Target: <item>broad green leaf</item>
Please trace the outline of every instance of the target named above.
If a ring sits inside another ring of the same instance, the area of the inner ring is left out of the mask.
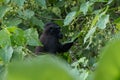
[[[24,11],[23,12],[24,17],[28,18],[29,19],[34,15],[34,11],[28,9]]]
[[[13,3],[15,3],[20,7],[24,5],[25,0],[12,0]]]
[[[13,53],[11,61],[20,61],[24,59],[25,53],[23,50],[24,50],[22,46],[17,46],[16,48],[15,46]]]
[[[65,1],[63,0],[61,0],[55,4],[57,5],[55,6],[59,7],[63,7],[65,5]]]
[[[23,11],[18,11],[19,16],[24,19],[27,20],[27,19],[31,19],[34,15],[34,11],[28,9]]]
[[[0,65],[0,80],[5,80],[7,76],[7,69],[4,65]]]
[[[10,36],[7,31],[8,30],[4,30],[4,29],[0,31],[0,47],[2,47],[2,48],[6,46],[10,46],[11,44]]]
[[[96,25],[97,27],[101,29],[105,29],[106,27],[106,25],[109,21],[109,15],[102,15]]]
[[[106,4],[110,4],[114,1],[112,0],[108,0],[108,3]]]
[[[7,80],[78,80],[78,77],[76,74],[77,77],[73,76],[75,74],[73,74],[71,69],[69,65],[70,64],[68,64],[61,60],[53,56],[44,55],[42,56],[43,55],[40,56],[35,58],[31,60],[29,60],[18,62],[11,63],[8,67],[8,75]]]
[[[17,27],[7,27],[7,29],[10,33],[14,33],[17,29]]]
[[[35,0],[38,4],[39,5],[44,8],[47,8],[46,4],[46,0]]]
[[[86,43],[87,39],[89,39],[92,35],[93,37],[94,32],[96,31],[96,27],[92,27],[86,35],[84,39],[84,43]]]
[[[10,7],[6,6],[0,6],[0,19],[2,19],[6,13],[6,12],[10,10]]]
[[[0,56],[2,59],[2,60],[4,63],[5,64],[9,63],[12,56],[13,50],[13,48],[11,47],[5,47],[1,49],[0,50]]]
[[[88,11],[89,7],[94,3],[90,3],[89,1],[85,3],[82,3],[80,7],[80,11],[83,12],[84,15],[86,15]]]
[[[8,4],[10,1],[11,0],[3,0],[5,4]]]
[[[119,32],[120,28],[120,23],[119,23],[117,24],[116,25],[117,30],[118,29]]]
[[[70,12],[66,17],[64,20],[64,26],[66,26],[70,24],[75,17],[76,13],[76,11],[72,12]]]
[[[41,45],[41,44],[38,38],[38,34],[36,30],[37,29],[29,28],[31,29],[27,29],[25,32],[25,36],[27,40],[27,44],[33,46],[37,46]]]
[[[0,2],[3,2],[5,0],[0,0]]]
[[[14,19],[10,19],[6,21],[5,20],[3,24],[7,26],[7,27],[18,26],[22,21],[23,20],[16,18],[12,18]]]
[[[118,37],[110,41],[105,48],[104,48],[102,53],[101,54],[100,62],[99,63],[98,67],[96,71],[95,79],[93,80],[120,80],[120,35],[118,40]]]
[[[38,19],[39,18],[33,17],[32,16],[31,21],[34,25],[40,26],[38,27],[41,28],[43,30],[44,29],[44,25],[43,21]]]
[[[22,29],[18,28],[14,29],[16,30],[12,29],[15,31],[10,34],[12,34],[11,37],[11,41],[12,45],[22,46],[26,44],[26,39],[24,35],[24,31]]]
[[[52,12],[58,16],[62,15],[61,14],[61,11],[59,7],[53,7],[52,10]]]

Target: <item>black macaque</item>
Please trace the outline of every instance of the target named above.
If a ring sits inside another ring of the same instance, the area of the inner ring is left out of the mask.
[[[40,52],[44,52],[53,53],[53,54],[66,52],[70,49],[74,42],[74,41],[78,40],[76,39],[72,42],[67,43],[63,44],[62,44],[58,41],[63,38],[63,33],[62,35],[60,27],[56,24],[52,22],[50,22],[46,24],[43,32],[40,37],[40,41],[43,45],[44,46],[40,46],[36,47],[35,52],[36,54],[40,54]]]

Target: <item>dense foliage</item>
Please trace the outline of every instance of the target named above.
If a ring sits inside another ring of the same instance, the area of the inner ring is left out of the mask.
[[[63,72],[66,69],[65,64],[69,63],[72,68],[70,68],[71,72],[69,72],[69,68],[67,73],[64,74],[69,76],[68,77],[64,76],[66,78],[63,80],[74,80],[73,76],[77,78],[79,80],[93,80],[93,74],[99,61],[101,51],[104,46],[106,46],[108,41],[113,39],[112,37],[119,32],[120,28],[120,0],[0,0],[0,80],[5,80],[5,79],[7,75],[7,70],[8,66],[11,62],[28,60],[35,57],[34,50],[35,46],[37,46],[41,45],[38,38],[43,30],[44,26],[44,24],[51,21],[56,23],[61,26],[62,30],[64,34],[64,39],[61,40],[61,42],[65,41],[68,42],[74,40],[77,36],[78,38],[73,47],[68,52],[61,55],[56,55],[64,59],[67,63],[61,62],[60,61],[61,65],[54,62],[52,63],[50,65],[52,71],[53,70],[53,74],[54,74],[55,70],[52,69],[56,66],[60,66],[56,69],[62,68]],[[120,44],[119,39],[118,41],[114,41],[110,46],[110,41],[108,47],[104,49],[106,50],[102,52],[106,56],[103,56],[103,60],[98,68],[97,72],[96,73],[96,80],[99,80],[100,77],[101,78],[101,74],[105,76],[101,79],[100,80],[118,80],[120,79],[119,69],[114,67],[119,67],[120,63],[118,63],[119,59],[118,57],[120,52],[118,48]],[[25,61],[22,68],[16,66],[22,64],[17,62],[17,63],[12,64],[12,67],[10,67],[10,73],[11,73],[8,80],[19,80],[18,77],[14,77],[14,74],[18,75],[21,74],[21,76],[20,80],[23,80],[25,79],[21,78],[25,76],[20,73],[23,71],[17,73],[13,68],[17,68],[21,70],[25,70],[27,65],[25,65]],[[37,60],[31,62],[32,65],[28,64],[28,65],[32,66],[28,69],[28,71],[32,69],[32,68],[36,68],[36,70],[32,72],[38,71],[37,70],[36,66],[44,67],[39,64],[35,64],[35,63],[39,63],[39,58],[37,62]],[[25,80],[36,79],[44,79],[46,80],[45,75],[46,74],[43,74],[42,78],[36,77],[38,78],[33,78],[37,75],[33,76],[30,76],[30,78],[26,78]],[[112,70],[114,76],[112,78],[108,78],[108,75],[104,75],[106,73],[98,71],[100,70],[104,71],[104,66],[106,70],[107,69],[105,72],[110,73],[111,76],[112,74]],[[112,67],[108,69],[105,66],[107,62],[110,67],[112,64]],[[112,54],[113,56],[115,52],[116,56],[113,57],[117,59],[115,60],[111,58]],[[51,57],[45,56],[44,58],[48,58],[52,62]],[[59,80],[60,76],[57,76],[54,80]],[[109,60],[114,61],[116,62],[115,66],[112,61],[111,63]],[[44,64],[42,62],[42,65],[48,66],[48,63]],[[116,49],[113,49],[112,46],[117,46]],[[58,72],[59,75],[63,74],[62,70],[59,74],[59,71]],[[43,57],[42,58],[40,62],[44,61]],[[72,73],[75,74],[70,77],[69,77]],[[27,77],[32,74],[28,74],[30,75],[26,75]],[[39,71],[38,74],[42,74]],[[107,57],[106,59],[107,55],[109,55],[108,58]],[[59,63],[59,59],[54,59],[58,60]],[[50,68],[46,68],[49,70]],[[52,77],[51,80],[53,80]],[[27,71],[26,74],[28,73]]]

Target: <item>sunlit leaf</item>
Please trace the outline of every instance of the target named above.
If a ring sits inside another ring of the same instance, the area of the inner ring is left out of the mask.
[[[29,28],[31,29],[27,29],[25,32],[25,36],[27,40],[27,44],[33,46],[37,46],[41,45],[41,44],[38,38],[38,34],[36,30],[37,29]]]
[[[8,4],[10,1],[11,0],[3,0],[5,4]]]
[[[114,23],[116,23],[114,24],[120,23],[120,18],[116,18],[118,19],[115,19]]]
[[[13,53],[11,61],[20,61],[24,59],[25,53],[23,50],[23,47],[21,46],[17,46],[16,48],[15,46]]]
[[[27,9],[23,11],[19,10],[21,11],[18,11],[19,17],[25,19],[25,20],[30,19],[34,16],[34,11],[30,10],[31,9]]]
[[[35,0],[41,7],[46,8],[47,8],[46,4],[46,0]]]
[[[62,15],[61,14],[61,9],[57,7],[53,7],[52,10],[52,12],[58,16]]]
[[[70,24],[75,17],[76,13],[76,11],[72,12],[70,12],[66,17],[64,21],[64,26],[66,26]]]
[[[0,19],[2,19],[6,13],[6,12],[10,10],[10,7],[6,6],[0,6]]]
[[[106,27],[106,25],[109,21],[109,15],[103,15],[103,17],[102,15],[96,25],[97,27],[101,29],[105,29]]]
[[[12,2],[17,4],[17,5],[21,7],[22,6],[24,5],[25,0],[12,0]]]
[[[12,29],[15,31],[13,33],[12,31],[11,40],[12,45],[22,46],[26,44],[26,39],[24,35],[24,31],[22,29],[18,28],[14,29],[16,28]]]
[[[3,24],[7,26],[7,27],[18,26],[22,21],[23,20],[16,18],[12,18],[14,19],[10,19],[6,21],[5,20]]]
[[[17,27],[7,27],[7,29],[10,33],[14,33],[17,29]]]
[[[88,71],[83,69],[82,71],[81,69],[82,72],[80,76],[80,79],[82,80],[86,80],[89,74],[89,72]]]
[[[114,1],[112,0],[108,0],[108,3],[106,4],[110,4]]]
[[[84,15],[86,15],[88,11],[89,7],[94,3],[90,3],[89,1],[85,3],[82,3],[80,7],[80,11],[83,12]]]
[[[2,47],[2,48],[6,46],[10,46],[11,44],[10,36],[6,30],[1,30],[0,33],[0,47]]]
[[[99,19],[99,15],[96,15],[92,21],[91,27],[94,27]]]
[[[12,56],[13,50],[13,48],[11,47],[5,47],[1,49],[0,50],[0,56],[5,64],[8,63],[9,63],[10,60]]]
[[[84,39],[84,43],[86,43],[87,39],[88,39],[93,35],[96,30],[96,27],[93,27],[93,29],[92,27],[86,35]]]
[[[34,11],[28,9],[24,11],[23,14],[26,18],[30,19],[34,14]]]

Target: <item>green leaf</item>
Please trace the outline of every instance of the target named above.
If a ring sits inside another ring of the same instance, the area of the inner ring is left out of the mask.
[[[17,27],[7,27],[7,29],[10,33],[14,33],[17,29]]]
[[[13,31],[15,32],[11,32],[11,39],[12,45],[23,46],[26,44],[26,39],[24,35],[24,31],[22,29],[18,28],[14,28]]]
[[[31,60],[28,60],[19,62],[15,62],[11,63],[8,67],[8,75],[7,80],[78,80],[78,74],[77,76],[76,74],[77,77],[73,76],[74,74],[73,75],[72,70],[69,65],[70,64],[68,64],[63,61],[59,59],[54,56],[46,55],[42,55],[40,56],[35,58]],[[32,74],[34,73],[35,75]]]
[[[96,15],[92,21],[91,27],[94,27],[99,19],[99,15]]]
[[[23,13],[25,17],[29,19],[34,15],[34,11],[28,9],[23,12]]]
[[[5,4],[8,4],[10,1],[11,0],[3,0]]]
[[[38,38],[38,34],[36,30],[37,29],[29,28],[31,29],[27,29],[25,32],[25,36],[27,40],[27,44],[33,46],[37,46],[42,45],[39,40]]]
[[[12,0],[13,3],[15,3],[20,7],[22,7],[24,4],[25,0]]]
[[[0,2],[3,2],[5,0],[0,0]]]
[[[14,50],[11,61],[20,61],[24,59],[25,53],[23,50],[24,50],[22,46],[18,46],[14,48]]]
[[[10,10],[10,7],[6,6],[0,6],[0,19],[2,19],[6,13],[6,12]]]
[[[105,29],[106,27],[106,25],[109,21],[109,15],[102,15],[96,25],[97,27],[101,29]]]
[[[17,18],[14,18],[10,19],[6,21],[4,21],[4,22],[3,25],[4,23],[7,27],[18,26],[22,21],[22,20]]]
[[[23,11],[18,11],[19,16],[24,19],[27,20],[27,19],[31,19],[34,15],[34,11],[28,9]]]
[[[52,10],[53,13],[60,17],[61,13],[61,11],[59,7],[53,7]]]
[[[101,56],[99,64],[96,71],[95,79],[93,80],[120,80],[120,56],[119,58],[120,54],[120,34],[119,36],[119,40],[118,37],[110,41],[106,47],[104,48],[102,54],[101,52]]]
[[[76,13],[76,11],[72,12],[70,12],[66,17],[64,21],[64,26],[66,26],[70,24],[75,17]]]
[[[110,4],[114,1],[112,0],[108,0],[108,3],[106,4]]]
[[[10,36],[7,31],[8,30],[1,30],[0,33],[0,47],[2,47],[2,48],[6,46],[10,46],[11,44]]]
[[[85,3],[82,3],[80,7],[80,11],[83,12],[84,15],[86,15],[88,11],[89,7],[94,3],[90,3],[89,1]]]
[[[115,25],[116,23],[116,28],[117,28],[119,32],[120,28],[120,18],[117,18],[114,22]]]
[[[7,69],[4,65],[0,65],[0,80],[5,80],[7,76]]]
[[[39,3],[37,4],[44,8],[47,8],[46,4],[46,0],[35,0],[37,2],[35,3]]]
[[[5,47],[1,49],[0,50],[0,56],[5,64],[9,63],[12,56],[13,51],[12,47]]]
[[[92,27],[86,35],[84,39],[84,43],[86,43],[87,39],[91,37],[94,33],[96,31],[96,27],[93,27],[93,29]]]
[[[116,18],[118,19],[115,19],[114,23],[116,24],[120,23],[120,18]]]
[[[40,26],[38,27],[41,28],[43,30],[44,29],[44,25],[43,21],[38,19],[39,18],[33,17],[32,16],[31,21],[34,25]]]

